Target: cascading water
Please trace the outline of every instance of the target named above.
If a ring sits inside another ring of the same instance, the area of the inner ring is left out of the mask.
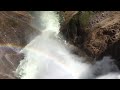
[[[64,46],[62,42],[58,40],[57,35],[59,31],[60,24],[59,23],[59,16],[56,12],[52,11],[44,11],[40,12],[36,12],[39,13],[39,18],[38,16],[40,27],[43,27],[39,29],[43,33],[39,35],[28,44],[21,52],[25,54],[25,56],[24,60],[21,61],[20,64],[17,69],[16,72],[21,79],[79,79],[96,78],[96,76],[107,74],[112,71],[118,71],[117,67],[112,63],[111,62],[113,61],[107,60],[103,60],[99,62],[96,62],[94,65],[85,63],[83,62],[85,58],[79,57],[76,56],[70,53],[70,50],[69,50]],[[106,62],[108,63],[106,68],[104,68],[104,63]],[[98,74],[100,75],[96,75],[96,73]],[[112,64],[112,68],[111,66]]]
[[[21,52],[25,54],[25,58],[21,63],[16,71],[18,72],[22,79],[23,78],[78,78],[79,76],[79,68],[85,67],[84,68],[83,70],[82,68],[80,72],[84,74],[84,69],[88,69],[90,67],[85,64],[80,64],[73,60],[72,56],[65,48],[62,44],[62,43],[57,40],[56,35],[59,31],[59,19],[58,15],[54,12],[50,11],[52,12],[40,12],[40,18],[39,18],[42,23],[44,30],[42,30],[42,34],[38,36],[25,47]]]

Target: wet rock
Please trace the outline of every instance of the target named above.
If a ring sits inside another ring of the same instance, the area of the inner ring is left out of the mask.
[[[24,57],[24,55],[17,52],[9,47],[0,47],[0,79],[15,79],[16,78],[15,73],[14,73],[16,69],[20,62],[20,59],[21,61]]]
[[[34,18],[28,13],[30,12],[24,11],[0,11],[0,79],[16,79],[16,77],[14,72],[22,59],[24,58],[24,55],[19,53],[20,50],[29,42],[34,38],[34,36],[39,34],[39,33],[35,28],[31,26],[31,23]],[[30,37],[33,36],[32,38]]]
[[[38,34],[37,30],[36,30],[30,25],[31,23],[32,18],[28,12],[22,11],[0,11],[0,39],[1,37],[0,42],[0,44],[15,44],[13,45],[24,47],[27,43],[29,39],[29,37],[33,34],[37,32]]]
[[[69,22],[65,25],[61,26],[61,30],[60,28],[61,34],[66,40],[67,41],[71,44],[75,46],[81,50],[82,50],[82,52],[86,53],[88,57],[96,58],[98,60],[102,58],[104,56],[108,55],[114,57],[114,59],[119,58],[119,48],[120,42],[119,44],[120,36],[120,12],[118,11],[84,11],[80,11],[80,12],[73,16]],[[114,54],[115,53],[116,53],[118,54]]]
[[[112,14],[108,16],[108,17],[101,21],[92,28],[90,29],[92,29],[90,33],[89,33],[87,38],[86,39],[84,45],[84,49],[85,47],[86,53],[87,53],[92,56],[95,57],[99,57],[99,55],[100,55],[108,48],[120,39],[120,15],[119,17],[120,13],[119,12],[117,13],[110,13]]]

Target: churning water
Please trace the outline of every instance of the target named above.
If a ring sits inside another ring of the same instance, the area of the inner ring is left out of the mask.
[[[21,79],[80,79],[97,78],[98,76],[98,79],[103,78],[109,77],[112,75],[108,72],[119,72],[118,68],[117,67],[109,57],[105,57],[102,61],[96,62],[94,65],[90,64],[84,63],[84,59],[86,59],[82,57],[78,57],[70,53],[70,50],[65,47],[63,43],[59,40],[58,39],[57,35],[59,31],[60,26],[59,19],[59,15],[56,13],[58,12],[50,11],[40,11],[42,12],[37,12],[39,24],[38,25],[40,31],[42,31],[42,34],[39,35],[30,42],[21,52],[25,54],[25,56],[24,60],[21,61],[20,64],[17,69],[16,72]],[[115,73],[116,74],[111,76],[113,77],[111,78],[115,77],[115,75],[120,75]],[[105,76],[106,74],[110,74],[109,75]],[[99,76],[102,75],[104,75],[103,76]]]

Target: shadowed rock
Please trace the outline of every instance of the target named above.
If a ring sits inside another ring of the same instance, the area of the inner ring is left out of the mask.
[[[79,48],[80,52],[82,51],[88,55],[88,57],[91,57],[99,59],[106,55],[110,55],[111,56],[115,59],[120,59],[119,55],[120,35],[120,12],[118,11],[80,11],[80,12],[73,16],[69,22],[65,25],[61,26],[60,32],[67,41],[71,44]]]

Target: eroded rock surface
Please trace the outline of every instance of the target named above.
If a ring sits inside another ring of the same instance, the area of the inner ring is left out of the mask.
[[[97,57],[98,56],[105,51],[108,47],[112,45],[120,39],[120,12],[116,12],[112,13],[111,11],[111,13],[108,17],[104,18],[105,19],[96,24],[97,25],[93,27],[91,31],[88,35],[87,39],[85,41],[84,46],[85,50],[87,50],[86,52],[90,54],[94,57]]]
[[[62,27],[61,25],[61,33],[66,40],[71,44],[77,47],[88,55],[88,57],[99,58],[97,59],[104,57],[102,56],[108,55],[118,60],[119,57],[120,59],[118,52],[119,54],[120,36],[120,12],[118,11],[79,11],[79,13],[78,13],[72,17],[68,24]],[[113,54],[116,53],[118,54]]]

